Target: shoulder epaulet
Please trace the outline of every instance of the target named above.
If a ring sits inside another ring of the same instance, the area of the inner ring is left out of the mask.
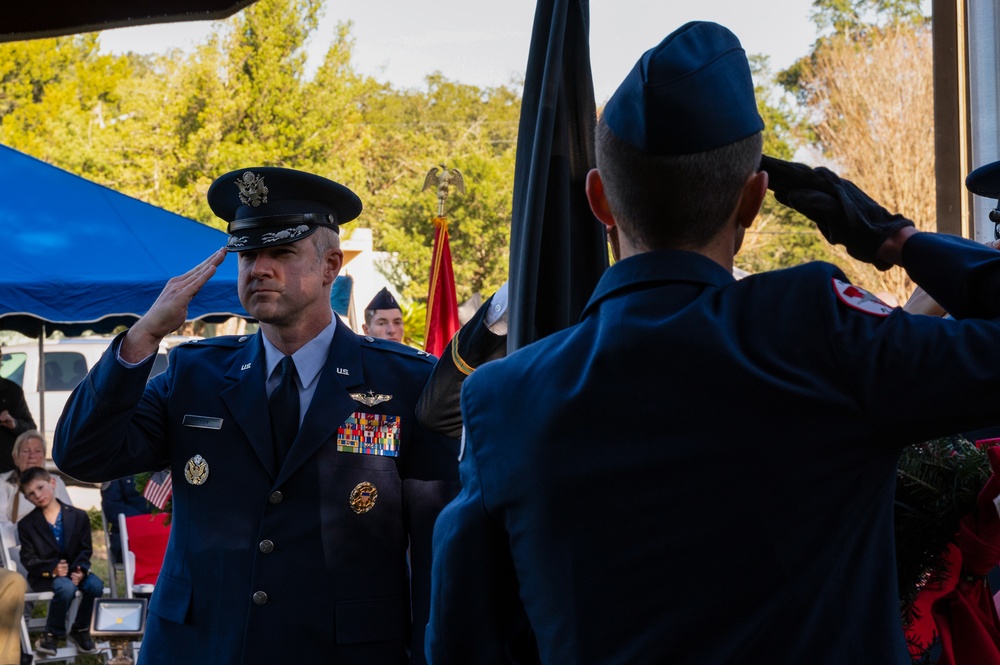
[[[384,351],[433,363],[437,360],[434,356],[425,351],[416,349],[400,343],[379,339],[367,335],[360,336],[363,347],[370,348],[380,351]]]
[[[213,347],[234,348],[241,347],[254,337],[251,335],[225,335],[221,336],[188,341],[181,344],[173,348],[186,348]]]

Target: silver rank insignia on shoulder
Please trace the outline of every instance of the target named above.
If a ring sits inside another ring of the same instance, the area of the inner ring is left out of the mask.
[[[372,407],[378,404],[390,401],[393,397],[392,395],[380,394],[374,394],[372,390],[370,390],[366,393],[351,393],[350,395],[352,399],[369,407]]]
[[[361,482],[352,491],[349,498],[350,506],[355,513],[360,515],[369,511],[374,507],[378,494],[375,486],[369,482]]]
[[[193,485],[201,485],[205,483],[209,474],[209,467],[206,460],[200,455],[196,455],[185,463],[184,473],[186,480]]]

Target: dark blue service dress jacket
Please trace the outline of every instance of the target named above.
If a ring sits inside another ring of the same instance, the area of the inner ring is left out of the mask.
[[[118,340],[73,393],[58,426],[52,454],[60,469],[78,479],[93,482],[169,467],[172,473],[173,513],[170,540],[151,602],[139,663],[153,664],[410,663],[409,649],[416,651],[412,662],[422,662],[422,641],[428,606],[430,537],[436,514],[457,489],[457,442],[425,431],[416,424],[412,410],[435,360],[397,343],[360,337],[338,323],[327,361],[297,437],[280,469],[275,468],[265,387],[265,362],[261,335],[213,338],[174,348],[167,371],[147,382],[149,364],[130,370],[116,360]],[[380,438],[385,453],[395,444],[398,456],[344,452],[350,437],[368,424],[389,432],[395,422],[399,429]]]
[[[737,280],[702,255],[680,251],[647,253],[621,261],[604,274],[579,324],[477,369],[465,382],[461,399],[466,432],[460,469],[463,490],[437,521],[428,658],[434,665],[540,662],[556,665],[772,663],[779,664],[910,663],[901,627],[893,545],[893,502],[897,459],[905,445],[1000,420],[1000,252],[959,239],[920,233],[904,246],[904,262],[911,275],[956,316],[958,321],[887,311],[828,264],[816,263]]]

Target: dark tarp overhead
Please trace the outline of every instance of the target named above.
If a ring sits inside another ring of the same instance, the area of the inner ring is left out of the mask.
[[[514,181],[509,278],[511,298],[508,352],[576,323],[608,263],[604,228],[591,212],[585,194],[585,177],[594,164],[595,103],[589,52],[589,0],[538,0],[527,65],[519,128]]]
[[[0,273],[0,330],[14,330],[33,337],[38,336],[44,323],[46,334],[58,329],[70,335],[86,330],[109,332],[118,325],[130,325],[150,307],[169,278],[185,273],[227,242],[225,233],[124,195],[4,146],[0,146],[0,236],[4,240]],[[188,320],[219,316],[249,317],[238,301],[236,258],[230,256],[190,304]]]
[[[256,0],[46,0],[42,2],[6,2],[0,20],[0,41],[12,41],[57,36],[131,26],[171,22],[222,19],[253,3]]]

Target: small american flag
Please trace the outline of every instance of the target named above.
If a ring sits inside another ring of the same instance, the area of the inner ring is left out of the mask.
[[[170,470],[166,469],[152,474],[149,478],[143,491],[143,496],[158,509],[162,511],[172,494],[172,483]]]

